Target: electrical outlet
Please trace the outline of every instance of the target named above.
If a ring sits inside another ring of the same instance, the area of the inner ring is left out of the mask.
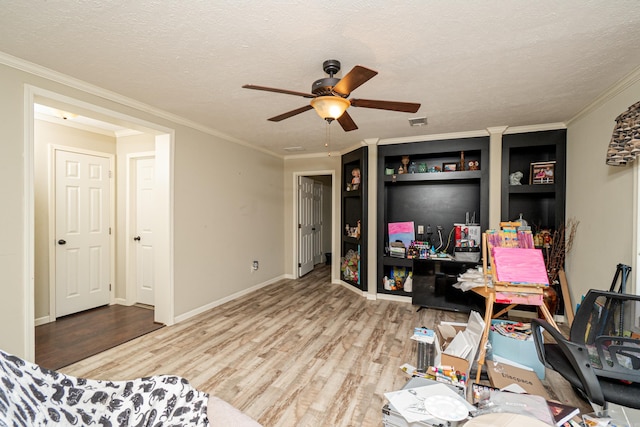
[[[259,269],[259,263],[256,259],[256,261],[253,261],[252,266],[252,270],[254,271]]]
[[[422,225],[418,225],[417,230],[419,235],[420,234],[424,234],[424,226]]]

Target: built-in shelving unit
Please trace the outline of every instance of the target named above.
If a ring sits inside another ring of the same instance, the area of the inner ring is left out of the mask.
[[[502,181],[501,217],[502,221],[517,220],[521,215],[528,223],[534,233],[543,229],[556,230],[565,222],[566,180],[566,129],[503,135],[502,158]],[[533,184],[531,163],[553,162],[553,183]],[[557,284],[553,286],[558,296],[557,313],[551,314],[564,314],[564,307],[560,288]],[[522,172],[522,178],[519,185],[510,184],[510,175],[517,171]],[[518,307],[520,309],[530,311],[534,309]]]
[[[368,147],[363,147],[342,155],[341,210],[341,252],[340,256],[341,280],[365,291],[367,290],[367,246],[368,226],[367,222],[368,210],[367,184],[368,170]],[[352,253],[357,253],[357,260],[353,260],[348,267],[350,271],[345,271],[345,257]],[[353,182],[355,169],[359,170],[359,182],[356,187]],[[352,234],[354,228],[358,228],[359,223],[359,232],[356,236]]]
[[[401,268],[421,275],[423,268],[414,270],[415,263],[423,261],[388,256],[389,237],[388,224],[392,222],[415,222],[417,240],[432,239],[432,244],[445,248],[455,223],[465,223],[468,214],[470,218],[474,217],[484,230],[488,227],[489,178],[489,137],[430,141],[380,146],[378,150],[378,221],[377,228],[378,244],[377,293],[415,297],[414,292],[385,289],[383,278],[391,275],[393,268]],[[441,264],[436,260],[425,264],[432,265],[434,278],[446,273],[439,268]],[[399,174],[398,169],[403,163],[403,156],[409,156],[408,173]],[[467,263],[446,262],[448,273],[453,268],[466,268]],[[424,225],[425,235],[418,235],[417,225]],[[449,242],[448,253],[453,254],[454,243]],[[437,232],[437,226],[441,227],[442,243]],[[433,234],[427,235],[428,226]]]
[[[542,228],[557,229],[565,220],[566,140],[566,129],[503,135],[502,164],[502,196],[501,219],[505,221],[518,219],[520,215],[534,228]],[[537,162],[554,162],[553,183],[533,184],[531,177],[531,163]],[[518,171],[524,174],[519,185],[511,185],[509,176]]]

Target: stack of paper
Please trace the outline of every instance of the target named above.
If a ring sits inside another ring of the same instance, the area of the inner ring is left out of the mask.
[[[414,335],[410,338],[416,341],[423,342],[430,344],[434,342],[435,335],[433,330],[423,327],[414,327]]]
[[[472,349],[472,345],[467,338],[466,331],[459,331],[444,351],[444,353],[464,359],[466,359],[469,353]]]
[[[450,416],[466,418],[470,410],[474,412],[476,408],[445,384],[435,384],[420,387],[385,393],[385,396],[393,407],[410,423],[424,421],[435,425],[440,424],[446,425],[447,418],[452,417]],[[434,398],[447,404],[438,406],[429,404],[430,400],[434,400]],[[445,408],[443,406],[448,406],[448,414],[440,414],[439,411]],[[435,417],[434,412],[444,418]]]

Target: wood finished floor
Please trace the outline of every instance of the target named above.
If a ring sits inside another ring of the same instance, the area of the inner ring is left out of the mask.
[[[415,363],[416,354],[415,343],[409,338],[415,326],[431,326],[438,320],[464,321],[467,315],[437,310],[420,310],[407,303],[381,300],[371,301],[341,286],[330,283],[328,267],[321,266],[300,280],[282,280],[245,297],[227,303],[181,323],[161,329],[62,369],[63,373],[87,378],[119,380],[164,373],[182,375],[197,388],[222,398],[242,410],[265,426],[381,426],[385,392],[400,389],[408,379],[398,368],[405,362]],[[558,375],[548,370],[545,386],[551,395],[564,402],[580,404],[573,392]]]
[[[36,363],[49,369],[56,370],[99,353],[162,327],[163,325],[154,322],[154,310],[133,306],[112,305],[101,307],[62,317],[53,322],[38,326],[35,330],[35,357]]]

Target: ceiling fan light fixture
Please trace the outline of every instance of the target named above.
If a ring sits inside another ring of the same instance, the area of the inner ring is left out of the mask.
[[[338,119],[346,110],[350,105],[349,100],[336,96],[319,96],[311,100],[310,103],[320,117],[326,120],[331,120]]]

